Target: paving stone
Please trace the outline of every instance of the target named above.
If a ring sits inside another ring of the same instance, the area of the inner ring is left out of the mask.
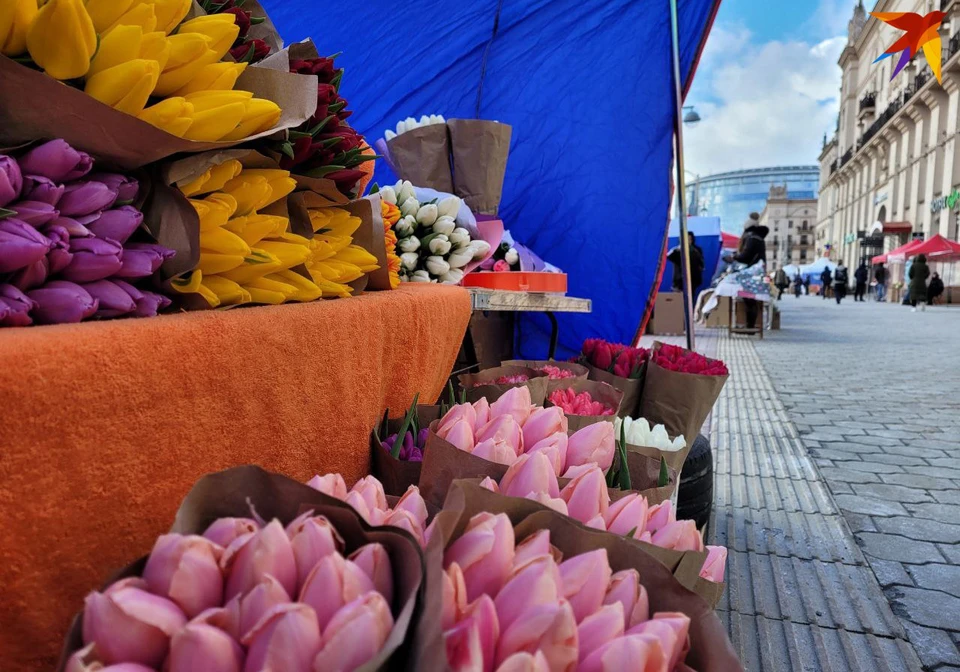
[[[881,586],[886,587],[892,585],[905,585],[910,586],[914,585],[914,581],[900,562],[870,558],[869,563],[871,568],[874,572]]]
[[[942,458],[933,458],[928,460],[929,464],[933,466],[944,467],[952,469],[960,469],[960,459],[951,457],[946,457]]]
[[[956,523],[960,518],[960,506],[940,503],[926,504],[911,504],[904,505],[910,513],[920,517],[940,521],[946,523]]]
[[[878,446],[868,445],[853,442],[821,441],[821,447],[825,449],[834,450],[850,454],[863,454],[870,455],[883,453],[882,449]],[[870,457],[864,457],[861,459],[870,459]]]
[[[902,439],[917,439],[919,432],[912,430],[903,430],[889,429],[881,427],[877,428],[866,428],[866,433],[869,435],[887,438]]]
[[[841,461],[850,460],[857,457],[858,453],[851,453],[847,452],[842,449],[808,448],[809,452],[812,457],[820,459],[828,459],[836,461]],[[840,444],[832,443],[828,445],[835,446]]]
[[[838,495],[843,494],[852,495],[856,494],[850,484],[838,481],[829,481],[829,486],[834,495]]]
[[[827,431],[817,428],[817,430],[810,434],[803,437],[804,444],[808,446],[812,443],[824,441],[825,442],[845,442],[848,435],[840,431]]]
[[[941,564],[929,564],[925,565],[914,565],[907,567],[917,586],[923,588],[943,591],[951,594],[960,597],[960,566]]]
[[[881,482],[881,477],[874,473],[845,468],[838,466],[824,472],[824,475],[828,482],[832,482],[836,481],[846,483],[876,483]]]
[[[930,494],[920,489],[896,485],[891,485],[876,483],[867,483],[865,484],[855,484],[854,487],[858,495],[880,499],[886,499],[892,501],[906,503],[921,503],[934,501]]]
[[[943,467],[927,466],[905,466],[904,471],[914,474],[919,474],[933,477],[954,479],[960,481],[960,469],[951,469]]]
[[[933,438],[924,438],[908,442],[910,446],[926,449],[938,449],[947,453],[953,453],[958,447],[957,442],[948,440]],[[949,413],[950,411],[946,410],[941,413]]]
[[[874,522],[868,515],[855,513],[848,511],[844,511],[843,516],[852,532],[867,531],[876,532],[877,528]]]
[[[868,460],[874,462],[879,462],[888,465],[893,465],[901,469],[906,466],[910,465],[915,466],[928,466],[929,462],[923,458],[891,454],[878,454],[874,453],[869,455]]]
[[[960,490],[954,489],[955,490],[943,491],[931,491],[932,496],[938,501],[947,504],[960,504]]]
[[[918,541],[894,534],[864,532],[854,535],[866,555],[870,558],[875,558],[916,564],[941,561],[942,557],[937,548],[933,543]],[[876,519],[879,525],[880,519]]]
[[[907,511],[900,503],[866,497],[846,495],[837,495],[835,500],[840,509],[846,511],[874,516],[887,516],[906,515]]]
[[[871,422],[859,420],[837,420],[834,424],[839,427],[866,430],[868,434],[875,430],[885,430],[885,426],[878,422]]]
[[[914,517],[890,517],[876,519],[876,526],[882,533],[896,534],[917,540],[951,544],[960,543],[960,525],[951,525],[936,521]]]
[[[928,668],[937,668],[943,665],[960,665],[960,651],[949,635],[943,631],[916,625],[908,621],[903,623],[910,641],[915,646],[922,663]]]
[[[888,454],[898,455],[929,460],[939,458],[948,458],[947,454],[943,450],[920,446],[915,443],[904,445],[898,441],[898,445],[884,445],[884,451]]]
[[[897,465],[880,462],[873,458],[890,457],[882,455],[870,455],[871,459],[866,461],[856,462],[858,461],[851,461],[842,463],[838,463],[838,466],[865,472],[879,474],[888,473],[886,474],[901,473],[901,467]]]
[[[960,565],[960,545],[954,545],[940,544],[938,547],[940,551],[947,559],[951,564]]]
[[[923,475],[902,474],[893,474],[883,475],[881,479],[885,483],[898,485],[902,485],[907,487],[928,490],[950,490],[954,492],[958,490],[956,483],[946,478],[941,478]],[[937,493],[931,492],[930,494],[938,499]]]
[[[956,631],[960,625],[960,597],[955,597],[939,591],[901,586],[886,589],[885,593],[891,601],[892,607],[895,613],[917,624],[947,630]]]

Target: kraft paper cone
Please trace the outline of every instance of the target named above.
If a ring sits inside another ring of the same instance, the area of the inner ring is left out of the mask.
[[[433,124],[408,131],[386,142],[390,166],[401,180],[408,180],[416,186],[431,188],[444,193],[454,193],[454,188],[450,165],[450,144],[447,127],[443,124]]]
[[[473,402],[485,397],[491,404],[498,399],[511,388],[518,387],[527,387],[530,391],[532,404],[542,407],[545,401],[547,380],[546,374],[527,367],[511,366],[502,366],[486,369],[475,374],[462,374],[458,376],[458,381],[465,392],[467,401]],[[499,384],[491,382],[503,376],[514,376],[523,374],[529,378],[525,383]]]
[[[248,40],[257,39],[261,39],[270,47],[272,52],[277,52],[282,50],[284,46],[283,40],[275,26],[266,11],[258,0],[245,0],[242,8],[250,13],[253,18],[264,18],[263,22],[256,25],[251,25],[247,34]]]
[[[565,385],[577,380],[587,380],[589,372],[586,367],[578,363],[550,360],[510,360],[508,361],[502,361],[500,365],[509,366],[520,366],[532,368],[538,371],[542,370],[545,365],[553,366],[559,369],[572,372],[574,376],[570,378],[560,379],[548,379],[546,392],[548,396],[556,389],[563,389]]]
[[[452,483],[459,479],[469,479],[490,477],[499,483],[509,466],[492,462],[459,449],[436,434],[439,420],[431,423],[424,451],[419,484],[421,494],[425,501],[437,507],[442,507]]]
[[[623,396],[618,417],[638,417],[636,413],[640,405],[641,394],[643,387],[643,374],[639,379],[625,378],[621,377],[587,363],[583,364],[588,370],[588,379],[605,383],[621,391]]]
[[[664,486],[658,486],[660,471],[660,461],[638,453],[628,452],[627,458],[633,491],[645,497],[651,506],[661,503],[670,499],[677,488],[679,470],[672,468],[668,466],[668,483]],[[611,501],[615,501],[630,493],[617,490],[610,490]]]
[[[391,290],[385,238],[385,227],[382,212],[381,196],[377,193],[367,196],[360,200],[364,202],[369,202],[371,222],[370,231],[371,238],[369,247],[364,247],[377,258],[379,268],[366,276],[368,280],[368,290]]]
[[[388,436],[378,437],[376,430],[372,431],[370,439],[372,464],[371,472],[382,484],[387,495],[402,496],[410,485],[420,485],[422,462],[403,461],[394,457],[381,441],[398,432],[403,418],[388,421]],[[440,418],[440,406],[418,405],[417,412],[420,428],[427,427],[433,422]],[[437,506],[443,503],[439,502]]]
[[[586,392],[590,394],[592,399],[602,403],[606,406],[614,409],[614,415],[583,416],[566,414],[569,430],[575,431],[591,424],[604,421],[613,422],[620,410],[623,398],[623,392],[615,387],[599,381],[583,380],[576,380],[565,385],[560,385],[555,389],[560,390],[572,389],[577,395]],[[550,401],[549,395],[543,406],[556,406]],[[549,381],[564,383],[568,381]]]
[[[691,447],[689,443],[684,449],[677,451],[666,451],[649,446],[639,446],[627,444],[626,448],[629,453],[637,454],[645,456],[655,461],[659,465],[661,457],[666,463],[668,468],[678,471],[682,470],[683,465],[689,452]]]
[[[449,130],[451,151],[453,158],[454,193],[465,201],[475,214],[496,215],[500,204],[506,167],[509,154],[512,129],[509,125],[491,121],[477,120],[451,119],[446,123]]]

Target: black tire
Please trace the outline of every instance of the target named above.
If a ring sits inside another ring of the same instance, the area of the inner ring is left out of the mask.
[[[709,520],[713,502],[713,462],[712,451],[709,440],[702,435],[698,435],[684,464],[679,485],[677,515],[678,519],[694,520],[699,528],[703,528]]]

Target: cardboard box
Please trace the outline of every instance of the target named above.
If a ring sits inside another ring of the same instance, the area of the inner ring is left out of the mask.
[[[685,333],[684,324],[684,304],[683,294],[679,292],[658,292],[649,328],[650,333],[656,335],[672,335]]]
[[[705,326],[709,328],[725,328],[729,326],[730,297],[719,297],[717,306],[707,317],[705,321]]]

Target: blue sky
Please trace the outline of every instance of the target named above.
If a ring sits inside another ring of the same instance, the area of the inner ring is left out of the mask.
[[[776,165],[816,164],[823,134],[833,129],[838,107],[840,71],[836,61],[846,41],[847,25],[857,1],[853,0],[792,0],[767,3],[759,0],[723,0],[686,104],[694,104],[704,121],[695,127],[685,129],[686,160],[692,171],[703,174]]]

